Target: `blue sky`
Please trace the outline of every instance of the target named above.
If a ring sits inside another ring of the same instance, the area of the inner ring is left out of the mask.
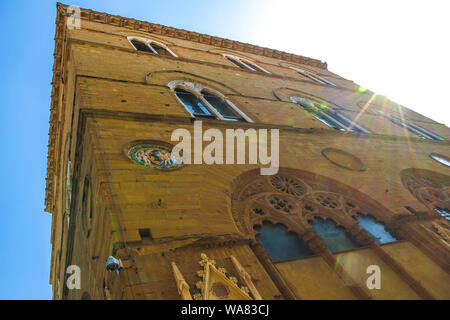
[[[0,266],[0,299],[51,299],[51,289],[49,282],[51,248],[50,244],[51,226],[51,214],[44,212],[45,183],[51,87],[56,9],[56,1],[8,1],[2,0],[0,4],[1,37],[4,45],[0,55],[1,71],[0,86],[2,90],[3,102],[0,111],[1,120],[0,133],[4,156],[0,164],[1,180],[0,189],[0,251],[2,255]],[[210,1],[185,1],[74,1],[64,3],[96,10],[202,32],[236,38],[239,33],[239,25],[232,23],[243,18],[239,12],[237,13],[228,6]],[[201,10],[195,14],[190,6],[194,3],[200,4]],[[225,18],[226,23],[216,24],[219,15]],[[234,0],[235,9],[239,2]],[[239,5],[243,9],[248,5]]]
[[[449,105],[446,96],[448,80],[442,77],[449,71],[448,31],[450,27],[446,13],[445,2],[426,2],[400,1],[393,2],[376,1],[363,7],[359,1],[331,1],[326,4],[321,1],[270,1],[266,0],[190,1],[73,1],[64,3],[106,12],[269,47],[320,59],[328,62],[330,70],[351,79],[376,92],[381,92],[396,101],[450,125]],[[0,5],[0,16],[2,43],[0,84],[3,100],[0,110],[0,134],[4,155],[0,164],[1,181],[0,188],[0,249],[2,256],[0,267],[0,299],[51,299],[51,288],[49,284],[51,215],[44,212],[45,183],[49,114],[55,26],[56,2],[43,0],[35,1],[1,0]],[[420,80],[411,80],[411,67]],[[409,14],[404,15],[406,3]]]

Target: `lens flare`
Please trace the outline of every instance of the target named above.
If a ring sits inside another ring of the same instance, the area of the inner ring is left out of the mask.
[[[326,109],[328,108],[328,104],[326,102],[322,102],[320,105],[320,108],[325,110]]]
[[[359,279],[358,275],[364,274],[365,270],[364,270],[364,265],[361,255],[355,252],[345,252],[347,253],[338,254],[336,257],[336,262],[335,269],[337,270],[341,268],[353,279]]]
[[[365,88],[359,85],[355,84],[355,91],[359,93],[363,93],[367,91],[368,89]]]

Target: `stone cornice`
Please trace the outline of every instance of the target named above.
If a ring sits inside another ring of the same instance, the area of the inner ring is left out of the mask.
[[[60,91],[62,78],[62,64],[64,33],[64,15],[61,11],[65,11],[58,2],[57,7],[56,28],[54,37],[55,45],[53,56],[54,56],[51,97],[48,148],[46,185],[45,204],[45,211],[52,213],[54,209],[55,175],[57,167],[56,158],[57,136],[60,128],[59,117],[61,110],[59,110]]]
[[[186,40],[228,49],[245,52],[287,61],[307,65],[324,69],[327,69],[327,64],[319,60],[272,49],[249,44],[222,38],[175,28],[124,17],[81,8],[80,11],[80,18],[86,20],[98,23],[108,24],[114,26],[126,28],[132,30],[151,33],[179,39]],[[58,3],[58,14],[67,15],[66,12],[67,5]]]
[[[212,36],[137,20],[81,8],[80,11],[80,18],[84,20],[111,25],[137,31],[146,32],[214,46],[273,58],[295,63],[307,65],[324,69],[327,69],[327,64],[318,60],[263,47],[253,45]],[[57,145],[59,130],[61,129],[60,116],[61,111],[59,106],[61,85],[62,81],[63,50],[65,26],[65,17],[68,16],[67,11],[68,5],[57,3],[57,14],[56,21],[55,42],[51,98],[48,150],[46,184],[45,211],[53,213],[55,204],[55,180],[58,167],[56,160]]]

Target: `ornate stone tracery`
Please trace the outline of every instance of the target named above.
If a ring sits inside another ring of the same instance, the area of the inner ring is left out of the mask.
[[[202,269],[197,271],[197,275],[201,280],[196,283],[195,286],[199,292],[196,293],[192,296],[190,292],[190,288],[175,262],[172,262],[172,268],[177,286],[178,292],[183,300],[245,300],[261,300],[262,298],[260,294],[254,285],[251,276],[234,256],[229,256],[241,280],[245,286],[239,286],[237,278],[227,274],[228,272],[225,268],[217,266],[215,260],[209,258],[206,254],[202,253],[199,263]]]
[[[412,169],[406,169],[401,172],[401,179],[404,185],[410,192],[416,198],[427,207],[430,211],[443,210],[450,212],[450,177],[442,174],[427,170],[410,168]]]
[[[278,175],[268,176],[261,176],[254,172],[247,172],[238,180],[233,199],[233,216],[241,232],[255,237],[256,233],[252,227],[256,225],[262,225],[263,221],[269,221],[275,224],[280,223],[286,226],[288,230],[303,234],[310,232],[312,226],[308,224],[316,218],[331,219],[339,226],[351,231],[357,223],[353,216],[371,214],[375,219],[386,223],[388,219],[387,209],[351,187],[343,185],[334,180],[307,172],[291,169],[280,169]]]

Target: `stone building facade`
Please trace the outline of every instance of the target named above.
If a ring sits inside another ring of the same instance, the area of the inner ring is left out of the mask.
[[[56,299],[450,299],[450,167],[449,128],[395,103],[329,71],[326,64],[317,60],[244,43],[84,9],[79,11],[58,3],[57,8],[45,210],[52,214],[52,255],[50,279]],[[279,171],[273,175],[261,175],[260,163],[234,164],[181,163],[169,154],[176,143],[170,139],[174,130],[183,128],[193,134],[194,120],[201,120],[203,131],[214,128],[226,136],[226,129],[279,130]],[[69,265],[80,266],[81,288],[69,290],[66,285]],[[120,273],[106,271],[105,264],[110,255],[121,260]],[[381,283],[371,278],[380,271]]]

